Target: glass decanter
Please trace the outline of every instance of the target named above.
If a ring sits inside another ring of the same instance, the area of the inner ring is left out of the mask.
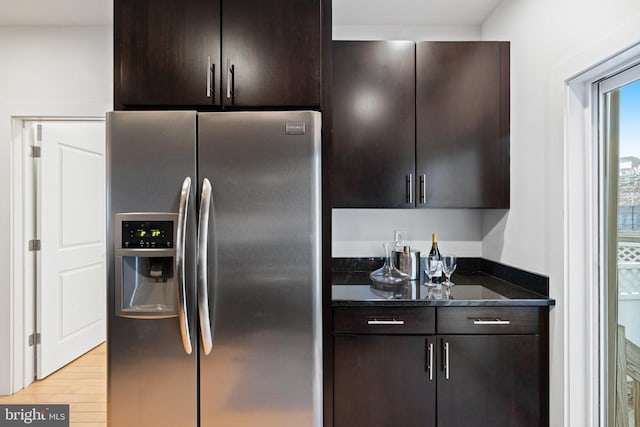
[[[385,261],[383,266],[379,269],[371,272],[369,276],[374,285],[384,289],[385,288],[393,288],[406,282],[409,280],[409,275],[397,269],[394,265],[392,250],[394,246],[394,242],[384,242],[383,246],[385,250]]]

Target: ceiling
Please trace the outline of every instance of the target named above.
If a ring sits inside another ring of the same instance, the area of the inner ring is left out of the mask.
[[[333,25],[397,25],[401,24],[408,25],[425,25],[429,26],[440,25],[478,25],[482,24],[502,0],[333,0]]]
[[[333,0],[333,17],[335,25],[400,25],[481,25],[502,0]],[[63,26],[80,25],[112,25],[112,0],[0,0],[0,26],[15,25],[59,25]]]

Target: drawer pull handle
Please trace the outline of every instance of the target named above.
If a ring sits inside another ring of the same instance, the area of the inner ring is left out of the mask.
[[[384,320],[372,319],[367,321],[368,326],[369,325],[403,325],[406,323],[402,320],[398,320],[394,319],[390,320]]]
[[[473,325],[510,325],[510,321],[508,320],[502,320],[498,318],[494,319],[475,319],[473,323],[475,324]]]

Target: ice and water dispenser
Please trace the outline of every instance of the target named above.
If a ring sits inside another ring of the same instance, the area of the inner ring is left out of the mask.
[[[161,318],[178,316],[178,280],[176,276],[176,259],[175,234],[178,215],[165,213],[122,213],[115,215],[115,303],[116,315],[135,318]]]

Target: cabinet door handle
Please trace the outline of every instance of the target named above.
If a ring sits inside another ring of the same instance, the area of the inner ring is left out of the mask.
[[[449,352],[449,343],[443,340],[442,339],[443,353],[443,368],[445,375],[445,379],[449,381],[450,373]]]
[[[211,71],[212,67],[211,60],[211,56],[208,56],[207,59],[206,81],[206,95],[209,99],[212,95],[212,80]]]
[[[230,59],[228,59],[227,64],[227,77],[226,96],[229,101],[230,99],[232,104],[233,102],[233,93],[234,81],[233,83],[234,75],[234,64],[232,64]]]
[[[420,177],[420,190],[419,203],[421,204],[425,204],[426,202],[426,174],[422,174]]]
[[[428,343],[427,341],[427,371],[429,376],[429,380],[432,381],[433,379],[433,362],[434,348],[433,343]]]
[[[210,86],[210,92],[212,99],[212,101],[215,105],[215,92],[216,94],[215,87],[215,64],[211,65],[210,77],[210,81],[214,83]]]
[[[394,319],[385,320],[371,319],[367,321],[368,326],[369,325],[403,325],[406,323],[402,320],[398,320]]]
[[[413,175],[409,173],[406,177],[406,203],[411,204],[413,204]]]
[[[497,319],[475,319],[473,323],[475,324],[473,325],[510,325],[510,321],[508,320],[503,320],[499,318],[495,318]]]

